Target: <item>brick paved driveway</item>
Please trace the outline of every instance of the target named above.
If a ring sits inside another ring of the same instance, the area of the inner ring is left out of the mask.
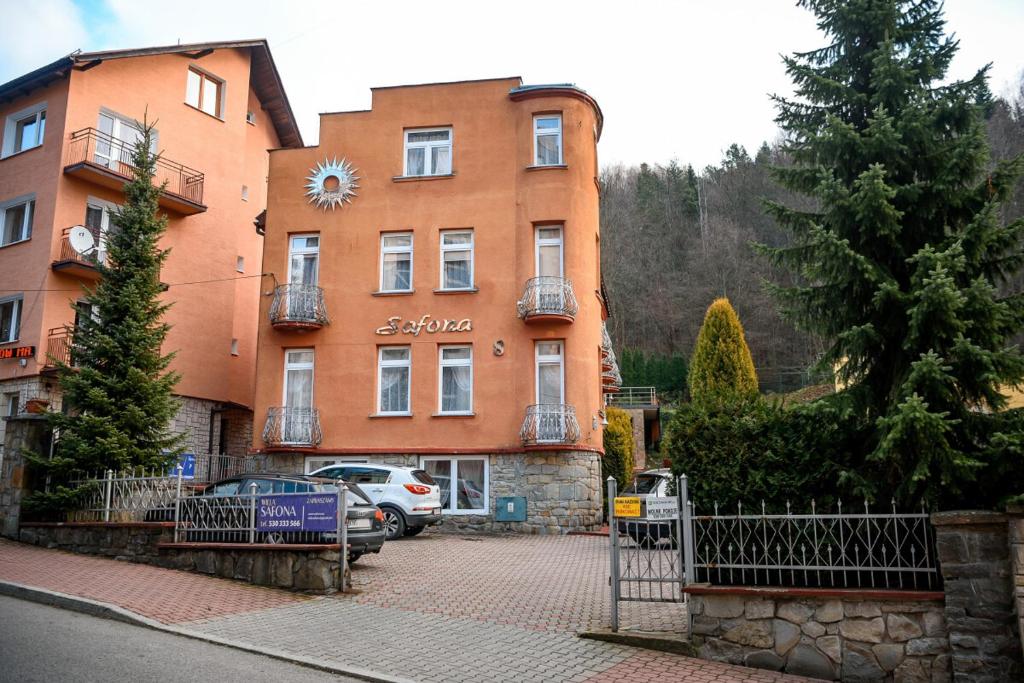
[[[606,625],[607,589],[603,539],[590,537],[463,537],[428,533],[388,544],[379,556],[366,556],[354,569],[355,594],[315,598],[216,578],[31,547],[0,540],[0,579],[41,587],[112,603],[158,620],[192,630],[334,663],[389,673],[422,682],[555,681],[597,682],[690,681],[701,683],[736,681],[798,681],[794,677],[576,638],[574,631]],[[643,617],[635,610],[624,615],[624,624],[673,626],[682,618],[679,606],[659,605],[657,615]]]

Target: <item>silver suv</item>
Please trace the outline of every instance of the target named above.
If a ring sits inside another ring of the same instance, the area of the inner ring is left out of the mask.
[[[322,468],[314,472],[312,476],[341,479],[348,483],[356,483],[381,510],[384,516],[384,524],[387,540],[393,540],[403,536],[415,536],[428,526],[441,524],[441,487],[426,471],[417,468],[366,463],[341,463]]]

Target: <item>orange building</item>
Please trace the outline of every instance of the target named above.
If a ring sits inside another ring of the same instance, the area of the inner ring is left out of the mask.
[[[524,86],[518,77],[373,89],[372,110],[322,114],[319,146],[271,152],[263,271],[267,274],[261,307],[256,402],[258,416],[256,446],[276,469],[310,471],[338,461],[364,461],[421,466],[441,483],[449,524],[483,527],[514,518],[516,528],[544,533],[594,527],[601,519],[600,460],[605,387],[612,383],[603,324],[607,311],[601,285],[596,145],[603,117],[595,100],[573,85]]]
[[[0,330],[0,410],[4,415],[21,411],[30,398],[60,404],[59,389],[53,373],[53,358],[71,360],[69,342],[76,317],[88,313],[75,303],[97,275],[95,261],[103,258],[105,234],[112,229],[111,211],[124,201],[123,185],[131,174],[130,153],[144,115],[157,126],[158,180],[168,182],[159,202],[170,221],[162,245],[172,250],[161,275],[171,307],[165,319],[172,326],[163,351],[178,353],[171,367],[183,374],[178,387],[182,405],[172,429],[187,433],[189,450],[244,455],[251,442],[261,264],[263,239],[253,221],[265,208],[269,148],[302,146],[301,137],[265,40],[252,40],[72,54],[0,86]]]

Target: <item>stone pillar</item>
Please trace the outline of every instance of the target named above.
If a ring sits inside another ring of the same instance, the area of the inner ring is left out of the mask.
[[[1024,668],[1014,602],[1013,582],[1008,537],[1008,517],[1000,513],[981,511],[957,511],[933,514],[931,520],[937,535],[937,552],[945,589],[945,614],[948,627],[954,682],[1004,681],[1024,679]]]
[[[18,539],[22,497],[28,492],[29,483],[27,477],[25,452],[32,452],[42,454],[48,452],[50,431],[44,416],[35,414],[25,414],[6,418],[7,423],[4,438],[4,455],[0,469],[0,535]]]
[[[1016,505],[1008,507],[1010,556],[1014,588],[1014,599],[1016,610],[1018,636],[1024,644],[1024,505]]]

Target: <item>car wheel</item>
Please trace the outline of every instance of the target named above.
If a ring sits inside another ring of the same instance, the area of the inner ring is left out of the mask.
[[[416,527],[410,527],[405,530],[404,535],[407,537],[411,537],[415,536],[419,534],[423,531],[425,527],[421,526]]]
[[[404,518],[400,512],[392,508],[383,508],[382,511],[384,519],[384,527],[387,540],[392,540],[401,537],[405,534],[406,528]]]
[[[362,553],[350,553],[348,559],[348,564],[352,564],[358,561],[362,555]]]

